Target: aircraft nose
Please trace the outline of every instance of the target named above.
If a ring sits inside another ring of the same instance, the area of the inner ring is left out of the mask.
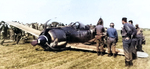
[[[37,40],[34,41],[33,42],[32,40],[31,45],[35,46],[39,43],[38,42]]]
[[[33,46],[40,45],[44,45],[47,41],[48,43],[48,40],[46,36],[45,35],[41,35],[40,37],[39,35],[39,38],[31,43]]]
[[[46,43],[48,40],[46,36],[45,35],[41,35],[40,37],[39,35],[38,41],[37,39],[38,44],[42,45]]]

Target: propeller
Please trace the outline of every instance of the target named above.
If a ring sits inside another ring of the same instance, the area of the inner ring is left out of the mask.
[[[47,23],[52,19],[50,19],[47,21],[46,22],[44,26],[44,30],[42,35],[40,36],[39,36],[38,40],[35,40],[30,43],[34,46],[35,46],[39,44],[40,42],[40,45],[42,41],[42,45],[45,41],[46,43],[46,39],[48,41],[46,37],[43,35],[46,35],[46,31]]]
[[[50,20],[46,21],[45,25],[44,23],[44,28],[43,35],[46,35],[46,31],[47,23],[52,19],[48,19]]]
[[[31,42],[31,43],[33,46],[40,45],[44,45],[48,40],[49,39],[45,36],[47,32],[46,30],[47,24],[51,19],[50,19],[47,21],[46,22],[44,25],[44,29],[43,32],[39,37],[37,40]],[[56,17],[55,16],[55,18],[56,18]]]

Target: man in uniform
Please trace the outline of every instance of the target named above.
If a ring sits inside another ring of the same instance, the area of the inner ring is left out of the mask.
[[[132,52],[132,59],[136,59],[137,57],[137,53],[136,49],[138,41],[138,40],[137,36],[136,38],[133,38],[131,42],[131,46],[132,50],[131,48]],[[128,23],[132,25],[134,27],[132,19],[131,21],[130,19]]]
[[[13,30],[13,28],[14,27],[10,26],[10,40],[12,40],[12,42],[15,38],[15,34]]]
[[[137,46],[137,51],[145,52],[142,50],[142,43],[144,39],[145,41],[143,34],[143,32],[141,28],[139,28],[138,24],[135,25],[137,32],[138,43]]]
[[[113,57],[115,58],[117,54],[115,48],[116,50],[116,44],[118,41],[118,35],[116,29],[114,29],[114,23],[110,23],[110,27],[111,28],[107,29],[107,37],[108,35],[107,44],[108,50],[108,54],[109,58],[113,53]],[[112,50],[112,51],[111,52],[111,50]]]
[[[106,31],[105,30],[103,26],[103,20],[100,18],[98,22],[95,30],[96,30],[96,36],[95,37],[97,45],[97,53],[98,57],[99,55],[103,56],[105,53],[104,48],[103,50],[104,43],[104,39],[103,41],[104,37],[103,38],[104,34],[102,34]],[[99,48],[100,46],[100,50]]]
[[[13,30],[15,34],[15,43],[18,44],[21,38],[22,34],[22,30],[18,28],[14,27],[12,27]]]
[[[132,25],[133,25],[133,21],[131,20],[130,19],[128,23]]]
[[[39,25],[39,30],[42,31],[43,31],[44,27],[44,25],[42,24]]]
[[[3,41],[2,39],[1,44],[2,46],[5,40],[6,38],[7,40],[8,34],[8,30],[9,28],[7,24],[3,21],[1,21],[1,23],[2,35]]]
[[[132,66],[133,65],[132,60],[132,46],[131,45],[132,39],[136,37],[137,30],[136,32],[136,30],[131,24],[127,23],[127,19],[125,16],[123,19],[122,17],[122,22],[123,26],[121,35],[122,35],[123,42],[123,46],[125,57],[125,66]]]
[[[90,29],[96,28],[91,24],[89,25],[90,27]]]
[[[36,28],[35,23],[31,23],[31,27],[34,29],[37,29],[37,26]],[[34,40],[35,39],[37,38],[33,35],[32,34]]]

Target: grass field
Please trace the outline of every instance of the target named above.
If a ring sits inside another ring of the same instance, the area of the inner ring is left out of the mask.
[[[0,69],[150,69],[150,57],[146,58],[139,58],[133,61],[134,64],[131,68],[125,67],[124,60],[124,56],[118,56],[115,58],[111,57],[107,57],[107,54],[103,56],[97,56],[97,54],[93,52],[78,50],[66,50],[61,52],[43,51],[43,49],[38,46],[34,47],[29,44],[21,44],[17,45],[1,46],[0,47]],[[147,41],[145,46],[144,44],[142,49],[150,55],[150,36],[150,31],[144,31],[144,35],[145,35]],[[119,48],[123,48],[122,47],[121,37],[118,43],[117,42],[117,47]],[[39,50],[34,50],[37,49]]]

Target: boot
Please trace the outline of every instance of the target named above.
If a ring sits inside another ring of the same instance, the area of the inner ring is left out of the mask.
[[[139,51],[143,52],[145,51],[141,50]]]
[[[130,61],[129,63],[129,61],[125,61],[125,66],[129,66]]]
[[[106,52],[100,52],[100,54],[102,57],[105,53]]]
[[[136,51],[145,52],[141,49],[137,49]]]
[[[108,57],[111,57],[113,55],[110,53],[108,53]]]
[[[1,45],[3,45],[4,41],[3,39],[1,42]]]
[[[133,65],[132,61],[129,61],[129,66],[133,66]]]
[[[100,54],[100,52],[97,52],[98,57]]]
[[[117,56],[117,54],[115,53],[113,53],[113,57],[116,58]]]
[[[137,59],[137,54],[132,54],[133,56],[133,60]]]

